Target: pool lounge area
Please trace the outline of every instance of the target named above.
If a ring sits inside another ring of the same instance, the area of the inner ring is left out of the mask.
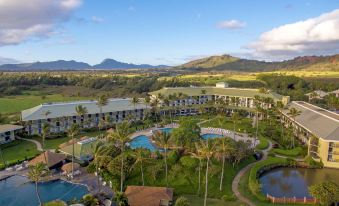
[[[39,205],[35,190],[35,184],[29,181],[27,177],[16,175],[0,180],[0,205],[12,206],[25,205]],[[47,181],[49,182],[39,183],[38,189],[40,193],[41,199],[44,203],[57,199],[65,201],[71,200],[75,198],[79,199],[83,197],[84,195],[89,193],[87,187],[79,184],[75,184],[61,180]]]

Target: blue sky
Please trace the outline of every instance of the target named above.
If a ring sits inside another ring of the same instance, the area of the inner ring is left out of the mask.
[[[0,60],[7,61],[17,60],[21,62],[40,61],[47,61],[61,59],[83,61],[92,64],[97,64],[105,58],[111,58],[126,62],[175,65],[194,59],[210,55],[231,54],[239,56],[258,59],[275,60],[287,59],[299,55],[322,54],[332,54],[338,52],[338,47],[332,45],[339,44],[339,34],[332,24],[339,26],[338,0],[300,0],[296,1],[270,0],[255,1],[251,0],[230,1],[222,0],[116,0],[63,0],[65,5],[46,4],[40,7],[39,0],[32,0],[37,2],[37,9],[47,11],[36,18],[30,17],[36,14],[27,8],[18,0],[4,0],[9,2],[11,11],[27,11],[27,15],[21,18],[33,18],[19,26],[14,19],[19,16],[7,16],[7,20],[0,20],[0,27],[4,34],[0,34]],[[305,35],[304,39],[300,39],[300,34],[285,39],[285,33],[289,34],[291,30],[309,30],[323,24],[331,35],[320,39],[316,37],[325,35],[321,33],[314,38]],[[298,47],[298,51],[284,48],[286,44],[294,45],[296,41],[305,42],[305,39],[313,41]],[[314,19],[314,26],[303,27],[295,24],[309,19]],[[275,28],[279,28],[279,34],[269,33]],[[46,21],[41,22],[44,15],[49,15]],[[291,25],[288,29],[280,27],[284,25]],[[269,32],[265,37],[260,38],[264,32]],[[275,36],[281,36],[278,43]],[[323,18],[318,18],[325,14],[329,14]],[[0,18],[3,11],[0,7]],[[36,25],[44,26],[37,29]],[[268,49],[267,44],[272,44]]]

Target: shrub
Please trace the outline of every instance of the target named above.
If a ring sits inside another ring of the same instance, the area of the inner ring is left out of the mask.
[[[178,197],[175,203],[175,206],[189,206],[190,204],[188,200],[187,199],[187,198],[180,196],[182,197]]]
[[[226,194],[222,196],[222,200],[225,201],[233,201],[237,200],[237,199],[234,194],[228,195],[227,196]]]
[[[168,163],[173,165],[174,164],[179,160],[180,156],[178,151],[177,150],[173,150],[169,152],[168,155]]]
[[[197,167],[199,163],[200,162],[196,159],[188,156],[185,156],[181,158],[180,161],[181,165],[190,169],[193,169]]]
[[[259,140],[260,142],[257,146],[256,144],[256,149],[261,150],[267,149],[269,147],[269,143],[266,138],[260,137]]]
[[[284,149],[273,149],[272,151],[277,154],[285,156],[293,157],[297,157],[302,155],[304,152],[303,153],[303,148],[301,147],[294,147],[296,148],[286,150]]]
[[[88,168],[86,168],[88,173],[94,173],[96,171],[96,167],[95,163],[91,162],[87,167]]]

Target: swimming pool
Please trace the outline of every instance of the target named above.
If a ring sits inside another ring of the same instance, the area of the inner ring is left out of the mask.
[[[150,151],[154,151],[158,149],[153,145],[148,137],[144,135],[141,135],[136,137],[130,142],[130,146],[132,149],[141,148],[149,149]]]
[[[218,134],[206,133],[208,134],[203,134],[202,137],[204,139],[219,138],[224,136]]]
[[[162,129],[158,129],[161,131],[167,133],[171,133],[173,129],[174,128],[160,128]]]
[[[34,206],[39,205],[35,190],[35,184],[31,182],[30,183],[28,178],[21,176],[16,175],[0,181],[0,205],[13,206],[19,206],[17,205],[26,206]],[[42,202],[48,202],[53,200],[58,199],[65,201],[71,200],[75,198],[79,199],[83,197],[84,195],[89,193],[86,187],[82,185],[74,184],[64,181],[60,180],[56,180],[43,183],[39,183],[38,189],[40,193]]]

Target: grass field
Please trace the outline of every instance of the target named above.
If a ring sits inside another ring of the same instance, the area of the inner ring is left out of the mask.
[[[1,151],[2,149],[3,156],[6,162],[11,164],[20,161],[31,158],[35,156],[40,153],[36,148],[36,145],[33,143],[21,140],[14,140],[13,142],[7,143],[3,145],[0,145]],[[0,162],[0,167],[2,167],[3,163],[4,162]]]
[[[210,206],[240,206],[244,205],[240,202],[238,201],[225,201],[218,199],[214,199],[208,198],[207,201],[207,205]],[[190,206],[203,206],[204,200],[204,198],[199,196],[191,195],[184,195],[185,199],[186,197],[190,203]]]

